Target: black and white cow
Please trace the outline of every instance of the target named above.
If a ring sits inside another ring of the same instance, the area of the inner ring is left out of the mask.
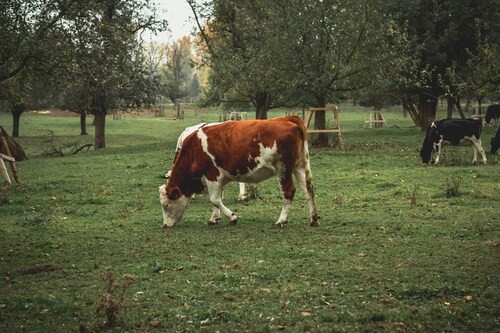
[[[450,143],[454,145],[458,145],[466,140],[471,141],[474,155],[473,158],[473,163],[477,162],[477,152],[481,153],[484,165],[487,161],[481,142],[480,137],[482,127],[481,120],[469,119],[443,119],[445,120],[435,121],[428,127],[427,131],[420,154],[423,164],[429,164],[431,157],[433,151],[437,153],[434,164],[438,164],[443,143]]]
[[[500,104],[495,104],[488,106],[485,118],[485,122],[488,124],[490,124],[492,119],[496,119],[500,118]]]
[[[500,125],[499,127],[494,138],[491,139],[491,153],[494,154],[495,154],[498,149],[499,149],[500,145]]]

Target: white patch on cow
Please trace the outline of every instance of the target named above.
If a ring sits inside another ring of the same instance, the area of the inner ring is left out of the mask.
[[[261,143],[259,143],[259,155],[253,159],[249,154],[248,161],[250,164],[253,160],[257,166],[253,169],[247,168],[248,172],[244,174],[234,175],[226,175],[232,180],[236,180],[241,182],[250,183],[257,183],[267,179],[274,175],[281,176],[281,165],[277,165],[281,163],[277,150],[277,146],[276,141],[272,147],[266,147]]]
[[[203,151],[209,156],[215,166],[217,167],[215,160],[215,156],[209,152],[208,147],[208,136],[204,132],[202,127],[197,133],[197,137],[200,139]]]

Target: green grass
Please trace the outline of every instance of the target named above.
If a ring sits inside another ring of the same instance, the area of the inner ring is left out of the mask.
[[[471,165],[472,148],[445,147],[441,166],[422,167],[418,153],[424,135],[399,113],[387,112],[388,128],[363,129],[365,111],[346,106],[340,116],[345,150],[312,147],[310,153],[321,226],[313,229],[308,226],[308,209],[303,194],[297,192],[288,225],[283,229],[272,228],[279,215],[281,201],[275,179],[257,185],[257,198],[244,205],[237,203],[237,184],[229,184],[224,200],[241,218],[236,226],[230,226],[225,219],[218,226],[207,226],[211,208],[206,196],[199,195],[189,207],[181,224],[168,231],[163,229],[157,189],[164,181],[158,177],[170,166],[178,134],[186,127],[202,121],[218,121],[218,113],[195,115],[187,112],[184,122],[138,115],[107,121],[107,148],[64,157],[45,157],[42,138],[48,130],[54,131],[58,142],[83,144],[93,142],[93,128],[89,125],[89,136],[79,136],[78,118],[26,114],[22,116],[19,142],[30,156],[29,160],[17,163],[23,184],[0,188],[0,332],[188,331],[223,332],[245,331],[328,332],[398,331],[491,332],[498,330],[500,314],[500,245],[499,218],[500,168],[497,155],[488,154],[489,165]],[[107,291],[107,282],[103,280],[109,269],[117,286],[122,286],[124,276],[132,276],[135,282],[125,291],[123,304],[117,307],[118,321],[108,328],[103,312],[96,316],[103,292],[118,301],[121,290]],[[487,128],[482,134],[485,151],[496,130]],[[459,181],[458,195],[450,196],[446,192],[454,179]],[[11,117],[0,113],[0,123],[10,132]],[[269,116],[283,115],[277,111]]]

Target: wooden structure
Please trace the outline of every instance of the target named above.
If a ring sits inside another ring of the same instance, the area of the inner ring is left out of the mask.
[[[11,184],[11,181],[7,171],[7,169],[3,161],[4,159],[8,161],[11,167],[12,171],[13,174],[17,184],[21,184],[15,162],[15,160],[11,155],[11,153],[8,145],[7,142],[2,133],[2,131],[0,131],[0,142],[5,153],[5,154],[0,153],[0,170],[3,176],[6,183]]]
[[[229,116],[229,120],[247,120],[247,112],[240,112],[232,111]]]
[[[369,112],[368,113],[365,120],[364,125],[365,129],[368,125],[370,129],[371,128],[376,127],[380,127],[387,126],[387,124],[383,116],[381,111],[377,111],[373,110]]]
[[[307,134],[313,133],[336,134],[339,148],[343,149],[343,144],[341,134],[341,130],[339,124],[338,108],[336,107],[319,107],[309,108],[307,117],[305,122],[307,129]],[[335,123],[334,127],[322,129],[309,129],[310,123],[316,111],[332,111]]]
[[[471,118],[477,119],[483,117],[483,107],[479,105],[474,105],[473,107],[472,105]]]
[[[247,112],[233,111],[224,110],[219,116],[219,122],[231,121],[238,120],[246,120],[248,119],[247,114]]]

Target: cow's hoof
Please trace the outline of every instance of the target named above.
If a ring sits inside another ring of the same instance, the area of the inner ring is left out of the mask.
[[[276,222],[274,226],[277,228],[284,228],[284,226],[289,222],[287,221],[280,221]]]
[[[318,220],[320,219],[320,217],[316,215],[314,215],[311,220],[310,225],[312,227],[316,227],[320,226],[320,224]]]
[[[217,225],[220,219],[221,218],[217,218],[215,219],[210,219],[207,224],[210,225]]]

